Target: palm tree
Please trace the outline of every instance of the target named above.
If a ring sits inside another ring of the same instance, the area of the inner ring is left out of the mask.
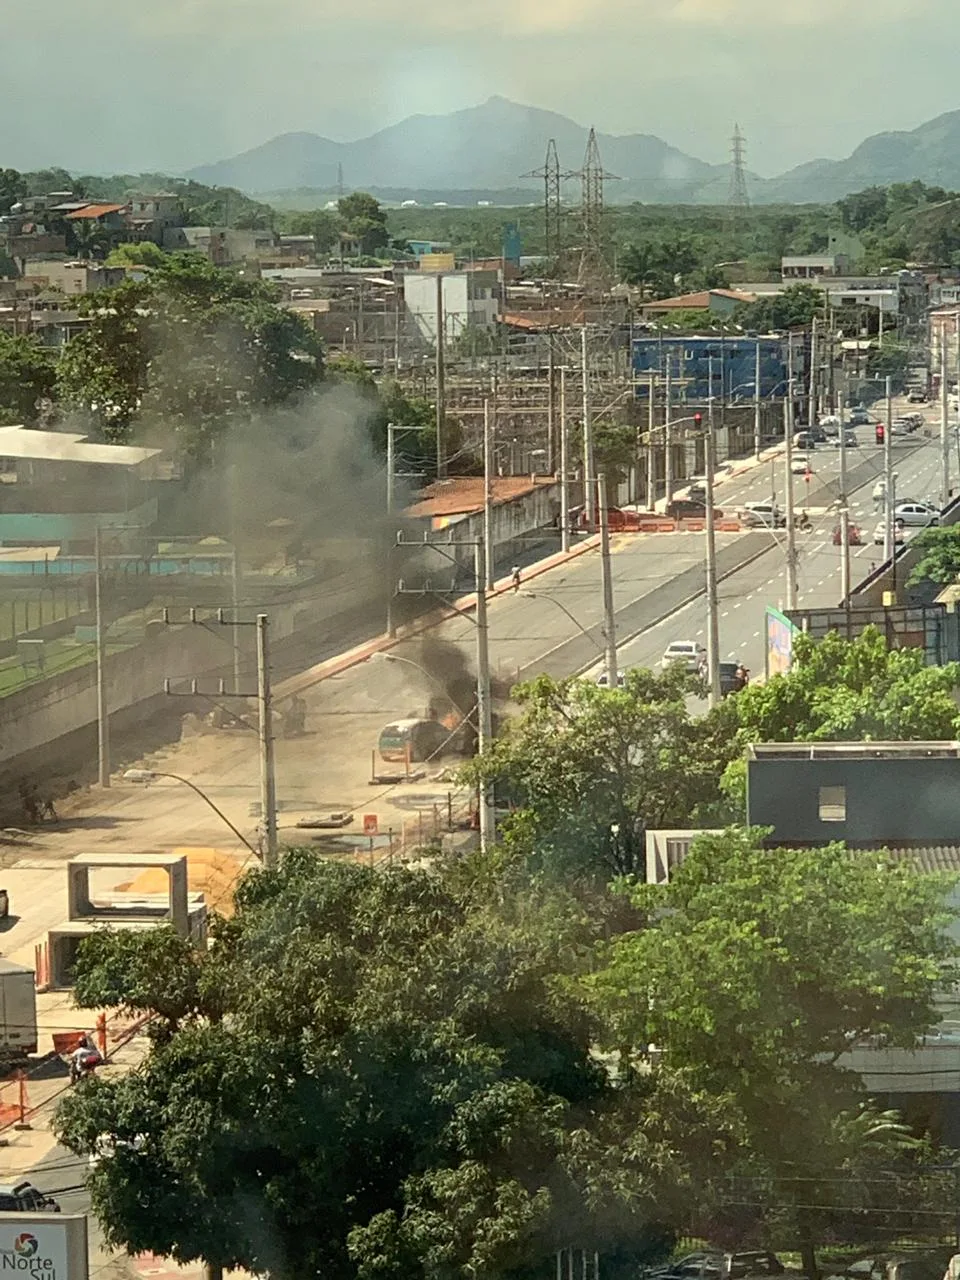
[[[75,249],[82,260],[87,260],[93,256],[96,250],[107,248],[109,241],[109,236],[105,228],[92,219],[83,219],[75,222],[72,226],[72,237]]]

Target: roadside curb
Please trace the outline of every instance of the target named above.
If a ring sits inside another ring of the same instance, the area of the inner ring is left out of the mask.
[[[283,681],[274,688],[274,697],[279,699],[296,694],[361,664],[376,654],[388,652],[405,641],[415,637],[460,614],[472,612],[476,607],[477,597],[475,591],[455,600],[454,605],[441,607],[424,615],[413,623],[398,629],[395,636],[383,634]],[[521,583],[527,582],[571,562],[586,553],[599,547],[599,535],[591,535],[566,552],[557,552],[535,563],[521,572]],[[512,577],[505,577],[497,581],[487,596],[488,601],[508,593],[514,589]]]

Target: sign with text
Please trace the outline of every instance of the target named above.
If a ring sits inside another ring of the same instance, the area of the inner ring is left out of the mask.
[[[88,1280],[86,1215],[64,1215],[46,1212],[0,1213],[0,1277],[21,1277],[25,1280]]]

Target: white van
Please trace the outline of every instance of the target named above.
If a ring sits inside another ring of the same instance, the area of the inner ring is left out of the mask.
[[[749,501],[744,504],[740,515],[741,523],[749,527],[781,528],[785,526],[786,519],[778,504],[768,501]]]

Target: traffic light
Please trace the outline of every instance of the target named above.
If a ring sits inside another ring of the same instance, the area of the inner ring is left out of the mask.
[[[702,413],[696,412],[693,417],[695,427],[698,429],[702,426]]]
[[[884,443],[885,435],[884,437],[885,428],[883,423],[878,422],[875,427],[875,440],[877,445],[883,445]]]

